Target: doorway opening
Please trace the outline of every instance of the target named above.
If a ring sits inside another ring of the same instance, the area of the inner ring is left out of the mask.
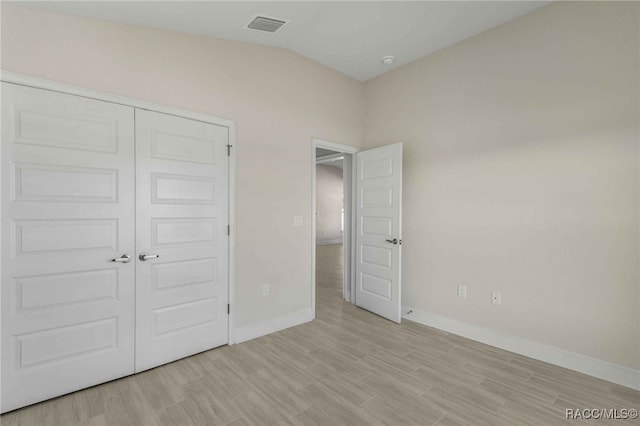
[[[316,222],[316,302],[325,306],[335,305],[337,300],[345,299],[346,287],[344,249],[345,221],[344,170],[345,154],[322,148],[316,148],[316,208],[315,212]]]
[[[314,318],[317,311],[316,292],[321,299],[323,312],[331,316],[335,315],[336,301],[344,300],[395,322],[401,322],[402,166],[402,142],[365,150],[350,146],[312,139],[312,235],[311,302]],[[318,216],[326,213],[321,210],[325,200],[318,200],[324,188],[318,188],[317,176],[332,174],[334,193],[328,197],[334,200],[333,219]],[[317,170],[332,163],[334,167],[342,165],[342,193],[340,193],[339,170]],[[333,230],[326,228],[332,221],[336,224]],[[341,234],[337,232],[337,223],[340,223]]]
[[[343,300],[353,303],[352,290],[353,273],[352,266],[353,192],[352,188],[353,178],[353,158],[358,148],[318,140],[314,140],[312,145],[313,175],[312,183],[313,205],[313,238],[312,304],[315,315],[316,304],[335,305],[336,301]]]

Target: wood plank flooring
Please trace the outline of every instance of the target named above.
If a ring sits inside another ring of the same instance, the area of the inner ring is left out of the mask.
[[[3,426],[34,425],[234,425],[488,425],[639,424],[637,420],[594,421],[565,419],[565,408],[640,408],[640,393],[626,388],[407,321],[397,325],[342,301],[341,291],[341,245],[318,246],[317,308],[315,321],[241,344],[214,349],[149,371],[54,399],[3,415],[0,419]]]

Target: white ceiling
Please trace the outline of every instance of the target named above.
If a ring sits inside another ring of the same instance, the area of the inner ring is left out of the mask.
[[[447,46],[525,14],[548,3],[544,1],[343,1],[291,1],[283,2],[261,1],[253,2],[235,1],[70,1],[66,2],[49,1],[45,2],[19,2],[22,6],[55,12],[206,36],[287,48],[359,80],[364,81]],[[246,25],[257,13],[290,20],[279,32],[272,34],[245,29]],[[396,56],[396,62],[390,66],[381,65],[381,58],[387,55]]]

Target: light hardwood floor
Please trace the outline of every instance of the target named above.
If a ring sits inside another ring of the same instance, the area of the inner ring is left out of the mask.
[[[318,246],[317,308],[315,321],[241,344],[212,350],[139,374],[64,396],[3,415],[0,419],[3,426],[32,425],[247,425],[543,425],[567,424],[564,408],[640,408],[640,393],[584,375],[537,361],[407,321],[397,325],[342,301],[341,291],[341,245]],[[637,420],[616,420],[608,424],[638,424]],[[591,424],[595,422],[582,420],[573,424]]]

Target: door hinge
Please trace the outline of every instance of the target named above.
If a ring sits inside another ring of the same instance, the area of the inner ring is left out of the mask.
[[[228,156],[230,156],[232,145],[228,145],[230,144],[226,145],[227,147]]]
[[[228,304],[227,307],[227,312],[229,316],[230,314],[230,304]]]
[[[230,236],[230,225],[228,225],[227,228],[227,235]]]

